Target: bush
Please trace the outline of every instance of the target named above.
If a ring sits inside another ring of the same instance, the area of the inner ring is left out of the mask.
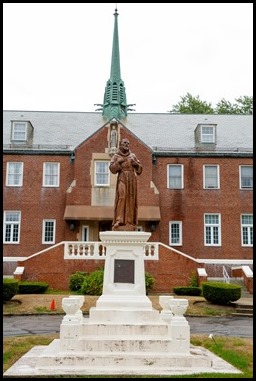
[[[14,296],[18,293],[18,280],[10,278],[3,278],[3,302],[8,301]]]
[[[148,273],[150,272],[145,272],[145,281],[146,293],[148,294],[149,291],[153,288],[155,283],[155,279],[152,274]]]
[[[81,272],[79,271],[73,274],[69,278],[69,289],[84,295],[100,295],[102,294],[104,278],[104,267],[90,273]],[[155,278],[148,272],[145,272],[145,281],[146,293],[153,288],[155,282]]]
[[[72,291],[76,291],[74,292],[80,291],[82,285],[85,279],[85,277],[89,274],[84,272],[78,271],[77,272],[71,275],[70,274],[69,281],[69,289]]]
[[[83,282],[80,290],[82,294],[93,295],[102,295],[104,276],[104,269],[102,268],[100,269],[95,271],[86,276]]]
[[[215,282],[210,281],[202,283],[202,293],[204,298],[208,301],[215,304],[225,305],[240,299],[241,295],[241,286],[233,284],[230,284],[222,282]]]
[[[49,285],[49,284],[45,282],[29,281],[20,281],[18,285],[18,293],[21,294],[43,294],[48,289]]]
[[[179,295],[196,296],[201,296],[202,292],[202,289],[199,287],[189,286],[185,286],[187,287],[174,287],[173,290],[174,294]]]

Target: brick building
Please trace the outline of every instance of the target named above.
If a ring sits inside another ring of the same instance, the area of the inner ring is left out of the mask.
[[[69,274],[79,270],[89,272],[104,264],[104,249],[99,241],[99,231],[111,230],[116,178],[108,169],[111,157],[117,149],[120,138],[129,137],[131,151],[136,154],[143,166],[143,173],[138,178],[139,230],[151,232],[149,243],[145,249],[146,267],[156,278],[155,291],[169,292],[174,285],[188,284],[192,274],[199,268],[205,268],[208,276],[222,276],[223,268],[232,276],[232,271],[248,264],[252,270],[253,250],[253,203],[252,199],[253,181],[252,115],[203,115],[143,113],[133,113],[126,101],[126,91],[120,73],[117,15],[115,11],[111,73],[106,85],[103,103],[96,112],[3,111],[3,136],[3,250],[5,275],[20,274],[23,279],[47,280],[53,288],[67,288]]]

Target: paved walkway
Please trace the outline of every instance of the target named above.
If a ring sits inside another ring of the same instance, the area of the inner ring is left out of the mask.
[[[186,317],[187,321],[189,322],[191,334],[202,334],[207,335],[211,334],[219,336],[228,336],[249,338],[253,338],[253,317],[248,317],[233,316],[229,317]],[[12,336],[16,336],[40,334],[60,333],[60,325],[64,315],[33,315],[31,316],[3,316],[3,337]]]

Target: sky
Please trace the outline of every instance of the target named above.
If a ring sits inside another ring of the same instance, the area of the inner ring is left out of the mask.
[[[223,99],[233,103],[241,96],[253,96],[253,3],[134,3],[3,3],[3,110],[41,111],[60,111],[91,112],[97,109],[96,103],[102,104],[106,83],[110,76],[111,57],[114,25],[114,12],[117,5],[121,74],[121,78],[124,82],[128,104],[137,104],[133,108],[138,112],[166,113],[188,93],[214,106]]]

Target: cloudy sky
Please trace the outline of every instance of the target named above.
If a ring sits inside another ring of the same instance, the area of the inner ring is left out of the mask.
[[[152,3],[117,3],[121,72],[121,76],[126,88],[127,103],[136,103],[135,112],[166,112],[181,100],[188,92],[213,106],[223,98],[231,102],[243,95],[253,96],[253,3],[192,3]],[[115,3],[85,3],[3,3],[3,109],[8,110],[59,111],[95,111],[94,103],[102,103],[106,83],[110,76]]]

